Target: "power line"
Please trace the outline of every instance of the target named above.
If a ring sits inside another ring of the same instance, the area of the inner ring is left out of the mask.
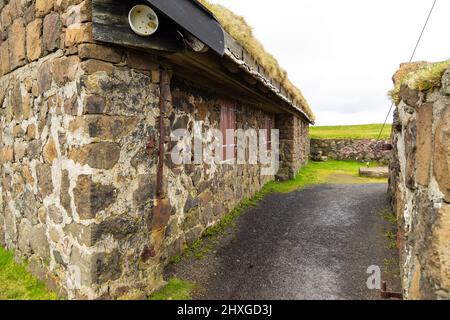
[[[423,27],[419,37],[412,54],[409,60],[409,63],[411,63],[420,44],[422,38],[427,26],[434,9],[437,2],[437,0],[434,0],[433,4],[430,10],[425,23]],[[378,137],[377,140],[380,140],[383,131],[389,118],[391,112],[394,106],[394,102],[393,101],[389,110],[383,125]]]
[[[377,140],[378,141],[379,141],[383,132],[390,115],[392,110],[394,106],[394,102],[392,102],[389,110],[387,115],[380,132],[378,137]]]
[[[429,13],[423,28],[420,35],[413,52],[409,61],[409,63],[412,62],[412,61],[414,57],[418,47],[421,41],[422,37],[424,33],[430,18],[437,2],[437,0],[434,0],[434,2]]]

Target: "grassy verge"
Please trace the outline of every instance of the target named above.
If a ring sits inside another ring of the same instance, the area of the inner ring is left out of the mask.
[[[192,298],[191,293],[195,286],[195,285],[189,282],[181,280],[177,278],[172,278],[164,288],[158,292],[152,295],[147,299],[152,300],[191,300]]]
[[[0,247],[0,300],[53,300],[57,299],[57,295],[46,288],[44,284],[34,277],[26,270],[26,266],[14,262],[13,255],[12,253],[7,251]]]
[[[386,240],[386,247],[396,253],[398,249],[397,246],[397,219],[390,209],[386,209],[381,212],[381,217],[389,223],[389,227],[384,230],[383,234]],[[399,262],[397,257],[385,258],[383,267],[386,274],[397,279],[400,275],[400,271]]]
[[[393,213],[390,210],[386,209],[381,212],[381,215],[383,219],[389,223],[390,227],[384,231],[384,235],[388,242],[387,247],[390,249],[397,249],[397,219]]]
[[[316,139],[377,139],[380,132],[382,128],[382,124],[369,124],[367,125],[337,126],[324,126],[314,127],[314,126],[310,128],[310,134],[311,138]],[[382,132],[381,139],[389,139],[392,129],[392,125],[386,125]]]

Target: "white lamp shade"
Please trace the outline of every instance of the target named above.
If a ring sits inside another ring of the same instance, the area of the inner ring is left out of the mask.
[[[128,20],[129,18],[129,23],[132,30],[137,34],[141,36],[149,36],[153,34],[157,31],[159,24],[158,16],[152,8],[148,6],[144,5],[136,5],[130,10]]]

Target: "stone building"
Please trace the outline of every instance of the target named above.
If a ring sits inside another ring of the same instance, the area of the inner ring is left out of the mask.
[[[399,224],[398,243],[404,299],[450,299],[450,173],[450,61],[435,64],[419,63],[403,65],[394,77],[396,85],[393,95],[396,103],[392,139],[394,148],[393,159],[390,165],[390,192]]]
[[[277,78],[225,30],[211,12],[196,1],[44,0],[0,0],[0,245],[15,251],[17,259],[27,259],[31,270],[70,298],[113,298],[131,294],[146,295],[163,285],[163,269],[171,257],[178,254],[241,201],[253,195],[269,180],[291,178],[307,160],[309,152],[308,128],[314,116],[300,94],[283,75]],[[194,122],[201,122],[204,128],[280,130],[280,168],[276,176],[261,175],[262,165],[246,164],[237,165],[173,164],[169,152],[173,146],[170,136],[175,129],[185,128],[193,130]],[[160,19],[157,33],[149,37],[139,37],[128,26],[128,13],[135,4],[150,4]]]

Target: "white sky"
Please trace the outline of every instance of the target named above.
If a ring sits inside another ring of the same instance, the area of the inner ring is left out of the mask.
[[[278,60],[283,68],[287,70],[290,78],[303,92],[315,112],[318,125],[382,123],[390,106],[387,93],[392,87],[392,76],[401,62],[408,61],[432,4],[432,0],[253,0],[211,0],[211,2],[220,3],[245,17],[254,30],[255,35]],[[414,60],[440,61],[450,58],[450,0],[438,0],[434,11]]]

